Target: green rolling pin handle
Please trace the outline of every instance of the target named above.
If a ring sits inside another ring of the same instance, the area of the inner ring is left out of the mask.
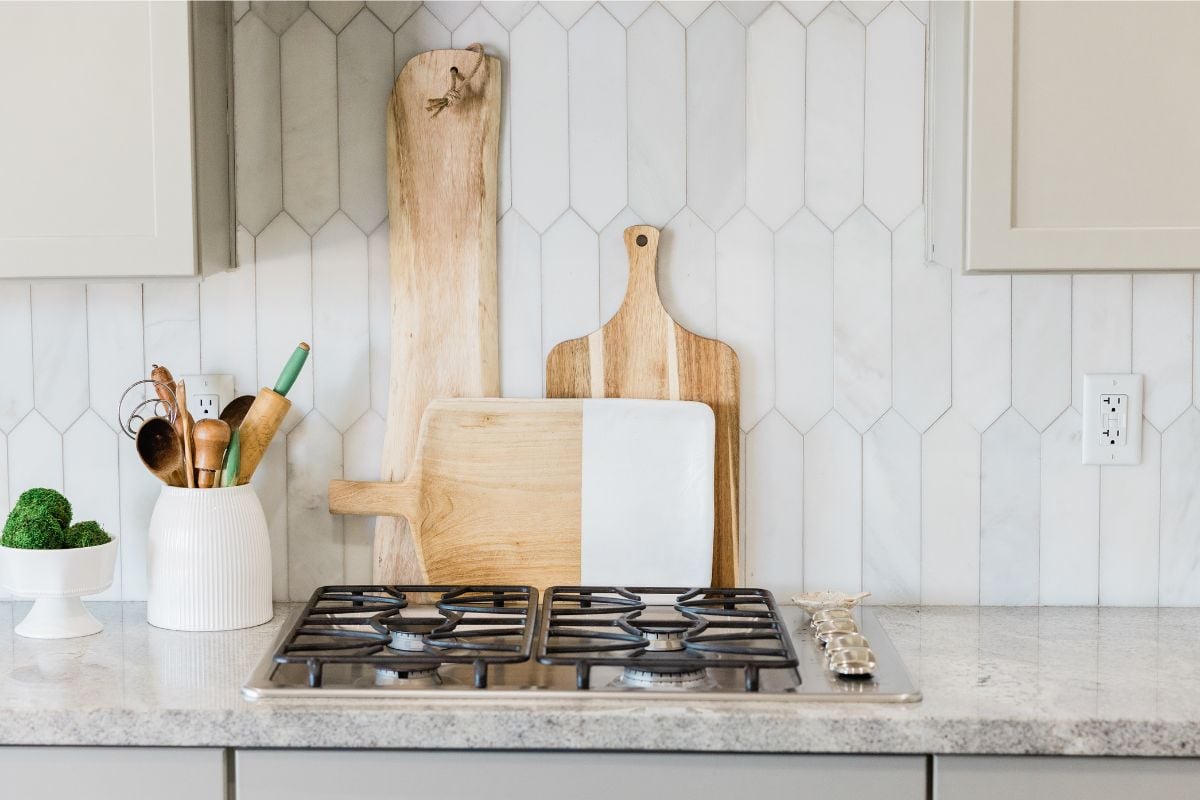
[[[231,438],[226,453],[226,461],[220,487],[231,487],[237,485],[239,466],[240,468],[240,443],[238,431],[234,430],[231,435]]]
[[[274,391],[284,397],[292,387],[302,369],[309,354],[309,345],[302,341],[293,353],[284,367],[274,387]]]

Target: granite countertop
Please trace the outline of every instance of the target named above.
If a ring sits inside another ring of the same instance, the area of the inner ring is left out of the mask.
[[[211,746],[232,747],[630,749],[762,752],[1052,754],[1168,756],[1200,756],[1200,609],[990,608],[880,608],[880,616],[925,696],[918,704],[876,704],[668,701],[645,704],[611,701],[499,701],[243,700],[239,688],[274,638],[290,607],[280,605],[271,624],[229,633],[177,633],[149,627],[142,603],[90,603],[106,628],[101,634],[74,640],[38,641],[15,636],[11,629],[28,607],[22,603],[0,603],[0,744]]]

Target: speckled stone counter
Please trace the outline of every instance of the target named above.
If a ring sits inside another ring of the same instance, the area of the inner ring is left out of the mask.
[[[162,631],[146,625],[143,603],[90,603],[107,628],[97,636],[65,641],[31,641],[11,633],[27,606],[0,602],[0,744],[123,745],[328,748],[486,748],[666,750],[768,752],[1046,754],[1168,756],[1200,756],[1200,609],[886,608],[879,613],[925,696],[922,703],[905,705],[774,702],[698,702],[529,701],[423,701],[243,700],[238,688],[271,643],[289,608],[280,606],[271,624],[238,632],[197,634]]]

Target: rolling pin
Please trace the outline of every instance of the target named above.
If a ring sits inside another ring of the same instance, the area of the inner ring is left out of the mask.
[[[216,477],[222,466],[226,450],[231,438],[231,430],[229,424],[219,419],[205,418],[196,423],[193,432],[193,444],[196,474],[196,483],[198,488],[214,488],[217,484]]]
[[[237,485],[248,482],[291,406],[291,402],[285,396],[292,387],[309,354],[309,345],[301,341],[284,367],[273,389],[262,388],[247,413],[238,431],[239,455]]]

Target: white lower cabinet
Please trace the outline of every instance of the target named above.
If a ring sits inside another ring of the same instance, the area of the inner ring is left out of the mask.
[[[1156,800],[1194,800],[1200,796],[1200,759],[1140,758],[949,756],[939,756],[934,759],[934,800],[1125,800],[1132,798],[1152,798]]]
[[[892,800],[925,800],[927,759],[922,756],[868,756],[533,752],[461,751],[313,751],[255,750],[236,752],[236,800],[358,800],[414,800],[438,797],[485,797],[492,800],[662,800],[666,798],[713,799],[871,797]]]
[[[169,798],[173,800],[226,800],[225,750],[218,749],[178,748],[137,748],[26,746],[0,746],[0,797],[30,800],[73,800],[78,797],[93,800],[133,800],[137,798]]]

